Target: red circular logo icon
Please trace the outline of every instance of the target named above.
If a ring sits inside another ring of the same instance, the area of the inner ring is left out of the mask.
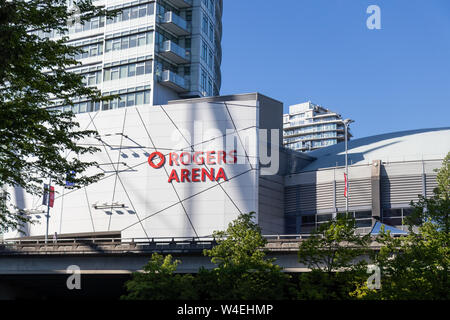
[[[154,168],[157,169],[163,166],[165,162],[165,157],[162,153],[158,152],[154,152],[149,155],[148,160],[149,165]],[[159,163],[155,164],[153,161],[155,157],[159,157],[160,161]]]

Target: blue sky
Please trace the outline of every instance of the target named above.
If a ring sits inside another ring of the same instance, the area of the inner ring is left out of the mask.
[[[257,91],[284,102],[285,112],[289,105],[310,100],[355,120],[352,129],[355,138],[390,132],[413,129],[450,126],[450,0],[286,0],[224,0],[223,30],[222,47],[223,51],[222,68],[222,95]],[[381,30],[370,30],[366,27],[367,7],[373,4],[381,8]]]

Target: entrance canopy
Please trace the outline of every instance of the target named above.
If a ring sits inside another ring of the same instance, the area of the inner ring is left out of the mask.
[[[406,235],[409,233],[407,232],[388,225],[382,223],[378,221],[377,221],[372,229],[370,234],[373,235],[378,235],[380,232],[382,226],[384,226],[384,230],[387,231],[391,231],[389,232],[393,235]]]

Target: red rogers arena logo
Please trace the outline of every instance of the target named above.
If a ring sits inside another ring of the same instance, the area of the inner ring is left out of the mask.
[[[174,180],[177,182],[193,182],[218,181],[222,180],[227,181],[228,179],[223,168],[219,167],[217,170],[207,167],[211,165],[234,164],[237,162],[236,149],[228,152],[221,150],[217,151],[210,151],[184,152],[180,153],[172,152],[167,155],[169,166],[183,166],[196,165],[201,166],[201,168],[181,169],[178,172],[177,169],[172,169],[168,179],[169,184]],[[151,167],[157,169],[161,168],[166,162],[166,156],[160,152],[152,152],[148,158],[148,162]]]

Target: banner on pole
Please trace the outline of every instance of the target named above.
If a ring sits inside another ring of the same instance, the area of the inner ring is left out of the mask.
[[[344,192],[344,197],[347,198],[348,196],[348,179],[346,173],[344,173],[344,179],[345,183]]]

